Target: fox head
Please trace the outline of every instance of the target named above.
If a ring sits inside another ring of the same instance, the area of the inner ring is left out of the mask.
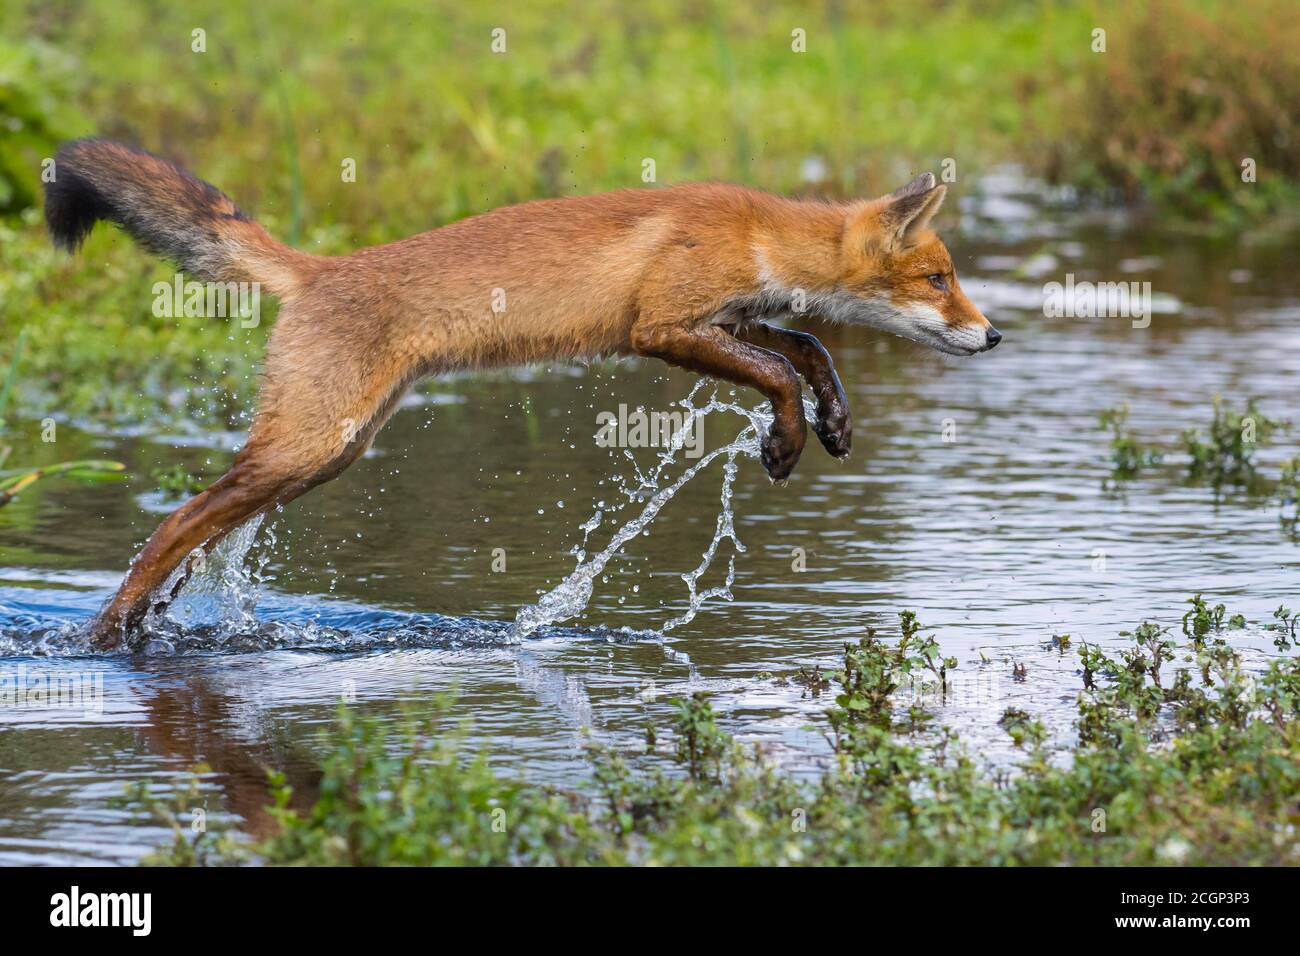
[[[961,290],[949,251],[928,225],[942,203],[947,189],[928,172],[887,196],[849,206],[843,235],[838,277],[828,312],[842,321],[879,328],[948,354],[969,355],[994,348],[1003,337]]]

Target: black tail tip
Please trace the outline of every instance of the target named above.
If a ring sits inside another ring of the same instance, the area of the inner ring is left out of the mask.
[[[86,174],[84,160],[96,140],[78,140],[64,145],[56,154],[53,166],[53,179],[45,184],[45,220],[53,243],[57,248],[70,252],[76,251],[99,220],[104,219],[108,211],[103,197]]]

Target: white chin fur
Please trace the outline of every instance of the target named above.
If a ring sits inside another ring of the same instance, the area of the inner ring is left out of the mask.
[[[865,298],[845,293],[836,293],[825,297],[830,308],[823,313],[834,320],[876,328],[918,343],[943,353],[966,356],[977,352],[986,344],[986,334],[983,329],[966,326],[954,327],[947,322],[939,311],[931,306],[918,304],[899,306],[882,297]]]
[[[805,310],[832,321],[872,327],[918,343],[946,354],[966,356],[980,351],[988,340],[983,328],[951,326],[935,307],[919,304],[899,306],[883,296],[864,297],[845,291],[806,293]],[[773,277],[761,255],[757,254],[762,292],[759,296],[732,305],[743,314],[774,315],[789,315],[794,292]],[[729,309],[717,318],[723,321],[733,321]]]

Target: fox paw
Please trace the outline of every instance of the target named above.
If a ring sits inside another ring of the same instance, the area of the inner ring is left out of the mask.
[[[849,413],[845,410],[841,411],[819,413],[817,421],[812,426],[814,432],[825,449],[833,458],[846,459],[851,454],[852,422]]]
[[[775,482],[784,481],[790,476],[802,452],[802,442],[796,442],[775,429],[771,429],[761,442],[760,460],[769,477]]]

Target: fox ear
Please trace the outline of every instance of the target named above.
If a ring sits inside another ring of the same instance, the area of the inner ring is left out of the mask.
[[[915,243],[920,233],[928,227],[930,221],[940,208],[946,194],[946,185],[935,185],[933,176],[927,172],[887,198],[888,203],[880,212],[881,226],[895,248],[905,248]]]
[[[919,175],[907,184],[889,194],[890,199],[898,199],[927,192],[935,188],[936,182],[932,173],[927,172]]]

